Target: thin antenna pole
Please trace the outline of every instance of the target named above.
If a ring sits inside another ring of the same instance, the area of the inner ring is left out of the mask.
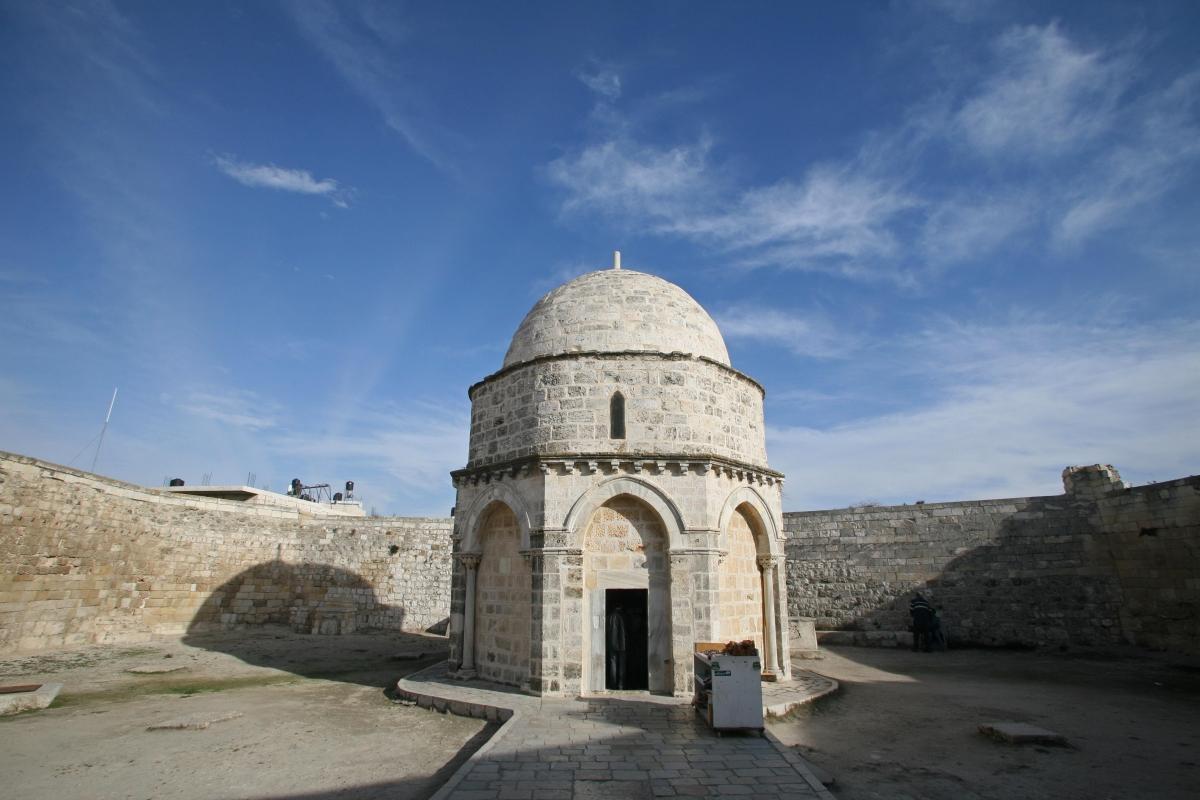
[[[118,389],[115,387],[97,445],[96,451],[94,455],[90,471],[94,472],[103,441],[104,435],[108,426],[115,403]]]

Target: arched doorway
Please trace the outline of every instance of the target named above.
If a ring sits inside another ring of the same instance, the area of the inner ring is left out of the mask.
[[[723,535],[726,552],[718,571],[718,604],[719,608],[718,637],[721,641],[753,639],[760,653],[765,653],[763,637],[765,612],[762,591],[762,580],[757,556],[767,553],[764,528],[757,512],[746,502],[734,508],[727,521]]]
[[[632,496],[623,494],[610,498],[591,513],[583,532],[585,651],[584,687],[595,692],[617,689],[644,689],[661,694],[673,692],[669,539],[664,521],[651,506]]]
[[[483,513],[478,536],[480,555],[475,590],[474,661],[479,678],[519,687],[529,680],[529,669],[531,617],[531,572],[526,559],[520,553],[521,537],[517,518],[511,509],[502,502],[494,502]]]

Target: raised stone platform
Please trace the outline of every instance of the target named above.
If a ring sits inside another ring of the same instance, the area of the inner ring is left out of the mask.
[[[501,722],[501,729],[453,775],[433,800],[497,800],[502,797],[570,800],[574,797],[712,797],[741,794],[764,798],[833,798],[798,754],[781,744],[771,733],[718,736],[701,721],[687,699],[628,693],[582,699],[540,698],[480,680],[458,681],[448,677],[444,662],[398,681],[397,696],[427,708]],[[764,712],[775,716],[837,689],[837,682],[804,670],[796,670],[797,680],[764,685]]]
[[[17,691],[0,693],[0,716],[47,708],[57,696],[63,687],[62,683],[45,683],[30,691]]]

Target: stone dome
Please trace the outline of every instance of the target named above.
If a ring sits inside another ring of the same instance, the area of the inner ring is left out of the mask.
[[[606,269],[585,274],[562,285],[542,297],[527,314],[514,336],[503,363],[507,367],[544,356],[578,352],[610,352],[633,351],[666,353],[681,352],[704,357],[728,366],[730,362],[727,349],[717,325],[703,308],[681,288],[656,276],[626,269]]]

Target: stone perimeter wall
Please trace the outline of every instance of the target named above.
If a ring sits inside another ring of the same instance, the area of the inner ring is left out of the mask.
[[[344,633],[366,629],[421,630],[444,623],[449,610],[452,519],[332,517],[223,500],[173,496],[26,457],[0,452],[0,652],[15,652],[92,643],[135,642],[159,634],[179,634],[206,628],[278,623],[314,633]]]
[[[907,602],[919,588],[939,608],[950,642],[1004,646],[1103,646],[1123,643],[1190,653],[1200,652],[1200,476],[1127,489],[1111,467],[1069,468],[1063,475],[1068,493],[1058,496],[785,513],[789,615],[815,618],[818,629],[862,631],[850,640],[885,644],[903,640],[892,633],[908,629]]]

